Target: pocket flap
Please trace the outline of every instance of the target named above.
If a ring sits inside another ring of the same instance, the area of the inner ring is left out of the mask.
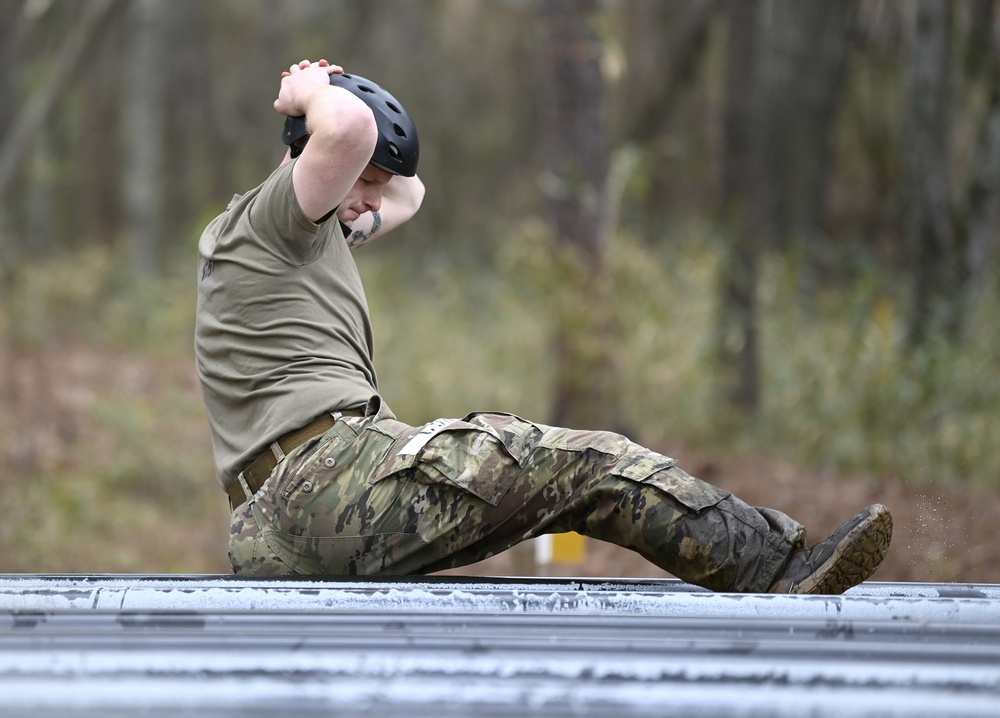
[[[406,469],[418,469],[423,476],[417,479],[432,483],[446,483],[466,491],[495,505],[506,492],[518,472],[512,469],[521,464],[512,454],[497,431],[491,427],[456,419],[443,419],[426,425],[413,435],[402,437],[372,478],[370,483],[375,483]]]
[[[700,511],[715,505],[730,493],[688,474],[677,467],[675,459],[653,452],[641,452],[635,451],[624,454],[612,470],[613,474],[632,480],[649,484],[665,492],[689,509]]]

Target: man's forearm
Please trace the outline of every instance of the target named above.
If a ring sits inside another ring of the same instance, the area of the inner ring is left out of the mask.
[[[425,191],[422,181],[417,177],[394,176],[385,186],[380,210],[366,213],[353,222],[352,230],[346,238],[350,249],[357,249],[378,235],[384,234],[409,220],[418,210],[422,203]]]
[[[384,202],[391,206],[394,214],[398,214],[402,222],[416,214],[422,203],[425,192],[425,186],[417,175],[412,177],[396,176],[387,184],[383,194]]]

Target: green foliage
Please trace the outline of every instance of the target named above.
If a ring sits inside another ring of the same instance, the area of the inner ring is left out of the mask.
[[[86,333],[90,327],[95,326],[95,318],[90,312],[108,296],[114,271],[113,258],[104,250],[95,249],[77,253],[60,261],[42,262],[18,266],[10,275],[4,296],[3,329],[12,341],[29,344],[41,344],[51,337],[65,337]]]
[[[36,346],[56,342],[77,341],[94,344],[143,349],[147,351],[169,350],[180,336],[190,336],[196,298],[194,290],[194,270],[187,276],[173,275],[157,280],[148,280],[133,274],[127,259],[106,246],[92,246],[76,252],[57,255],[54,259],[22,264],[15,268],[3,293],[4,310],[0,316],[0,330],[13,342]]]
[[[380,390],[398,415],[414,423],[442,416],[463,415],[474,410],[504,410],[537,416],[543,413],[550,379],[546,364],[549,348],[548,319],[533,285],[514,275],[456,265],[442,255],[423,257],[420,272],[404,272],[406,264],[398,254],[380,253],[359,257],[376,333],[375,361],[379,371]]]
[[[899,475],[911,481],[958,482],[994,489],[1000,472],[1000,386],[993,360],[1000,349],[1000,331],[993,321],[1000,299],[992,294],[978,306],[969,339],[959,347],[933,342],[914,354],[905,347],[897,291],[873,271],[852,286],[828,286],[808,310],[797,298],[795,266],[772,257],[765,264],[760,289],[764,405],[755,421],[735,426],[719,414],[714,399],[712,344],[717,256],[713,227],[694,224],[678,228],[652,249],[626,233],[616,237],[609,258],[623,382],[621,397],[637,439],[668,450],[675,443],[726,453],[750,451],[778,456],[800,465],[871,476]],[[184,277],[164,278],[139,289],[125,280],[113,257],[86,252],[65,262],[36,267],[7,288],[1,311],[0,349],[25,358],[0,380],[4,497],[19,510],[0,524],[0,545],[19,547],[0,558],[0,570],[98,571],[225,570],[226,503],[213,478],[208,432],[194,373],[191,340],[195,286]],[[565,300],[565,266],[554,258],[544,226],[528,221],[510,231],[507,242],[489,264],[463,265],[450,254],[423,254],[418,268],[404,250],[361,251],[359,260],[373,314],[382,392],[400,417],[413,423],[480,410],[510,411],[547,422],[553,384],[551,347],[554,310]],[[30,306],[52,340],[40,343],[23,313]],[[20,390],[26,371],[42,372],[32,385],[46,392]],[[22,452],[24,439],[46,436],[35,454]]]
[[[764,407],[760,418],[741,440],[744,447],[751,442],[799,462],[838,471],[874,476],[898,475],[913,481],[963,482],[977,487],[994,488],[1000,467],[1000,442],[988,427],[1000,418],[1000,383],[991,367],[991,357],[996,356],[1000,334],[985,305],[972,321],[972,335],[958,347],[940,339],[914,350],[904,340],[903,300],[887,283],[872,277],[853,286],[828,289],[813,312],[805,313],[796,297],[789,267],[774,261],[761,294],[772,292],[764,301]],[[987,304],[995,308],[998,300],[994,295]]]
[[[4,288],[0,312],[0,456],[7,470],[0,480],[5,498],[15,509],[0,526],[0,571],[113,572],[151,571],[225,571],[226,504],[214,479],[207,426],[194,374],[191,334],[195,300],[193,280],[172,277],[143,283],[131,279],[124,258],[93,248],[62,259],[18,268]]]
[[[1000,439],[989,429],[1000,421],[1000,383],[990,365],[1000,346],[1000,332],[988,318],[1000,300],[994,296],[981,303],[968,341],[957,347],[939,341],[914,352],[904,342],[903,298],[872,268],[853,285],[828,287],[813,304],[800,301],[795,266],[774,256],[767,261],[761,285],[763,407],[755,420],[735,425],[717,406],[712,336],[716,297],[717,244],[710,226],[694,224],[681,228],[653,249],[624,234],[618,237],[610,254],[623,379],[622,394],[631,425],[641,428],[641,439],[656,444],[683,442],[714,451],[766,453],[811,467],[872,476],[900,475],[912,481],[960,482],[992,488],[1000,471]],[[509,237],[493,270],[460,271],[440,259],[424,276],[405,276],[395,256],[386,254],[363,264],[379,340],[378,359],[384,391],[399,415],[415,421],[483,409],[502,409],[546,422],[551,390],[551,319],[565,297],[565,267],[554,261],[544,228],[527,221]]]

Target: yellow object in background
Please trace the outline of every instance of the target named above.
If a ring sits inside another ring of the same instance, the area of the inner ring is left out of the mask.
[[[549,534],[538,537],[535,541],[535,559],[537,566],[541,568],[551,564],[578,564],[584,560],[585,552],[585,537],[575,532],[551,535]]]
[[[552,536],[552,563],[571,564],[581,563],[584,559],[585,553],[585,537],[575,532],[557,534]]]

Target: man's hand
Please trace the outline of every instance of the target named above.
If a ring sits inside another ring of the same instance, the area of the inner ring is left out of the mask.
[[[306,114],[306,107],[312,95],[318,87],[330,87],[329,75],[343,73],[343,68],[338,65],[332,65],[324,58],[315,63],[305,60],[291,66],[288,71],[283,71],[278,97],[274,102],[274,109],[282,114],[290,116],[301,116]]]
[[[304,59],[283,72],[278,97],[273,104],[276,112],[293,117],[306,116],[309,139],[295,163],[292,173],[293,186],[301,209],[309,219],[316,221],[325,216],[342,202],[369,162],[378,138],[378,130],[372,110],[359,98],[346,89],[330,85],[330,75],[344,72],[343,68],[323,60],[313,63]],[[286,162],[291,154],[286,152]]]

